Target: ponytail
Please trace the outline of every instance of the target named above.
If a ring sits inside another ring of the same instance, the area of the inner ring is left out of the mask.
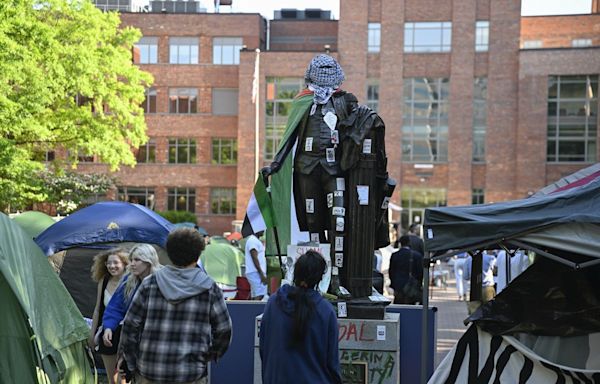
[[[314,289],[321,280],[326,270],[327,266],[325,261],[321,254],[315,251],[309,250],[298,259],[294,268],[294,285],[288,297],[295,302],[295,310],[293,316],[291,347],[296,347],[302,344],[306,335],[308,322],[313,314],[315,305],[309,296],[309,289]]]

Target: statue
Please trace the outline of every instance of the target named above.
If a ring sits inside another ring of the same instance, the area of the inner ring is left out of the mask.
[[[338,285],[345,287],[353,297],[363,297],[371,295],[374,250],[389,244],[387,206],[396,182],[389,178],[386,169],[387,161],[384,142],[385,126],[380,117],[368,107],[359,104],[355,95],[339,89],[345,75],[338,62],[331,56],[320,54],[313,58],[305,73],[306,89],[300,92],[293,101],[285,133],[278,151],[271,165],[262,169],[261,173],[266,180],[271,175],[272,199],[276,216],[283,216],[283,221],[294,221],[294,213],[285,212],[285,201],[290,199],[293,193],[295,216],[299,230],[308,232],[310,241],[320,243],[329,242],[331,251],[332,273],[332,284],[330,291],[339,295],[345,292]],[[283,245],[294,242],[283,234]],[[289,196],[285,196],[286,186],[290,191]]]

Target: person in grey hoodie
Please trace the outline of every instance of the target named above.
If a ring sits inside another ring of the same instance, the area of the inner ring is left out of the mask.
[[[204,247],[204,242],[199,232],[191,228],[179,228],[169,234],[166,246],[168,256],[174,265],[165,267],[142,282],[124,319],[121,337],[119,366],[122,371],[135,375],[137,383],[206,383],[207,365],[212,360],[216,360],[224,354],[230,345],[232,324],[221,290],[211,278],[201,269],[197,267],[197,260]]]

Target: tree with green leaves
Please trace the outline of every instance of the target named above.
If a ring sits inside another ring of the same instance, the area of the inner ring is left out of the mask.
[[[93,6],[89,0],[2,0],[0,4],[0,209],[6,210],[8,206],[19,207],[32,202],[46,200],[48,189],[39,173],[45,169],[45,152],[56,150],[67,155],[66,159],[56,160],[58,169],[76,166],[78,155],[96,155],[114,171],[121,165],[135,165],[132,150],[147,141],[143,111],[140,106],[144,99],[144,91],[153,81],[151,75],[140,70],[132,61],[133,44],[142,36],[138,30],[131,28],[120,28],[119,14],[111,12],[104,13]]]

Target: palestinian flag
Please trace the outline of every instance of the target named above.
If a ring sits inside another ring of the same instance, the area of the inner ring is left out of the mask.
[[[274,227],[274,220],[273,209],[271,199],[267,191],[263,178],[259,175],[250,198],[246,212],[242,228],[242,235],[245,237],[258,232],[264,231],[268,228]]]

